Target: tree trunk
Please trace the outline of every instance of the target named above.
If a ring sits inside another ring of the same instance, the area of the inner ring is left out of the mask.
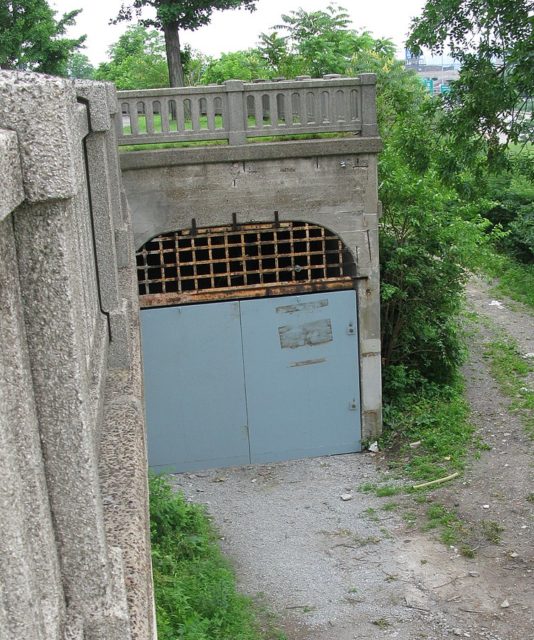
[[[177,22],[170,25],[163,25],[163,29],[165,40],[166,52],[169,75],[169,82],[171,87],[180,87],[184,86],[184,77],[181,56],[179,35],[177,26]]]

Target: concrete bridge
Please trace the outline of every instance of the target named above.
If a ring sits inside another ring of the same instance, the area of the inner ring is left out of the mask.
[[[325,228],[340,238],[352,258],[351,280],[340,288],[352,287],[357,291],[359,335],[362,439],[376,438],[381,428],[381,372],[380,363],[377,156],[382,144],[377,134],[374,74],[365,74],[356,78],[329,76],[321,80],[304,78],[294,81],[248,83],[232,80],[221,86],[118,92],[118,102],[122,117],[118,122],[118,145],[138,144],[220,142],[225,143],[209,146],[122,152],[120,158],[124,187],[131,212],[136,248],[140,249],[148,240],[163,233],[187,229],[299,221]],[[310,276],[307,282],[300,281],[299,292],[319,290],[321,285]],[[290,139],[317,134],[332,136],[319,139]],[[167,304],[180,302],[179,297],[167,297]],[[269,295],[259,291],[256,286],[254,295]]]
[[[155,638],[147,500],[147,467],[138,304],[146,308],[201,301],[318,292],[356,291],[359,330],[351,321],[341,333],[359,344],[358,372],[361,383],[361,406],[353,401],[343,408],[361,414],[363,438],[377,436],[381,427],[378,242],[377,157],[380,145],[376,129],[373,76],[244,85],[234,80],[221,87],[119,93],[119,101],[111,84],[75,82],[27,73],[0,72],[0,593],[0,637],[12,640],[147,640]],[[329,319],[297,327],[280,327],[280,340],[292,355],[299,344],[329,346],[332,333]],[[207,241],[209,258],[187,265],[194,275],[168,276],[165,263],[169,233],[181,255]],[[208,142],[225,144],[185,148],[117,152],[117,145]],[[344,137],[287,141],[276,136],[341,132]],[[231,251],[245,251],[251,229],[257,236],[249,244],[263,257],[234,259]],[[219,263],[213,243],[239,237]],[[241,261],[241,272],[229,267],[221,287],[216,270]],[[322,358],[291,363],[298,372]],[[279,308],[289,316],[305,305],[287,305]]]

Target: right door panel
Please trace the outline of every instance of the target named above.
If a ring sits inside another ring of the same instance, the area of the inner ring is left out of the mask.
[[[278,298],[259,299],[241,302],[241,319],[250,441],[251,462],[257,463],[313,456],[360,451],[361,445],[360,406],[356,294],[351,290],[344,291]]]

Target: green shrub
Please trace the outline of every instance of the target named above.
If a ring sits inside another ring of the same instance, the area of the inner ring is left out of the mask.
[[[521,262],[534,264],[534,152],[525,152],[519,155],[510,154],[509,166],[498,174],[491,177],[488,183],[490,196],[494,203],[492,207],[486,213],[487,218],[495,225],[499,225],[505,232],[497,246]]]
[[[152,557],[158,633],[159,640],[259,640],[261,636],[255,620],[251,601],[236,592],[234,574],[219,550],[216,534],[210,521],[202,507],[188,502],[181,493],[174,493],[167,480],[161,476],[153,476],[149,478]]]

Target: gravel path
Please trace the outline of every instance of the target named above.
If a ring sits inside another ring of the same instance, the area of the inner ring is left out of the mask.
[[[362,484],[384,482],[388,477],[382,454],[355,454],[176,475],[173,482],[195,501],[206,503],[221,533],[223,549],[234,562],[241,590],[260,599],[277,614],[289,640],[339,640],[391,638],[402,640],[433,640],[458,637],[491,640],[534,640],[534,537],[533,504],[525,499],[532,490],[532,448],[517,417],[508,411],[508,404],[490,377],[481,354],[484,341],[494,337],[493,325],[485,323],[471,339],[471,360],[466,367],[467,393],[473,408],[473,420],[482,439],[493,446],[472,463],[461,481],[432,492],[434,501],[453,507],[475,529],[483,520],[495,522],[504,528],[500,545],[480,541],[475,559],[468,559],[437,541],[432,535],[411,529],[402,515],[419,508],[411,498],[377,498],[374,494],[357,491]],[[473,280],[468,291],[470,306],[516,338],[525,353],[534,352],[534,318],[515,304],[494,305],[483,282]],[[383,505],[394,501],[401,506],[390,512]]]

